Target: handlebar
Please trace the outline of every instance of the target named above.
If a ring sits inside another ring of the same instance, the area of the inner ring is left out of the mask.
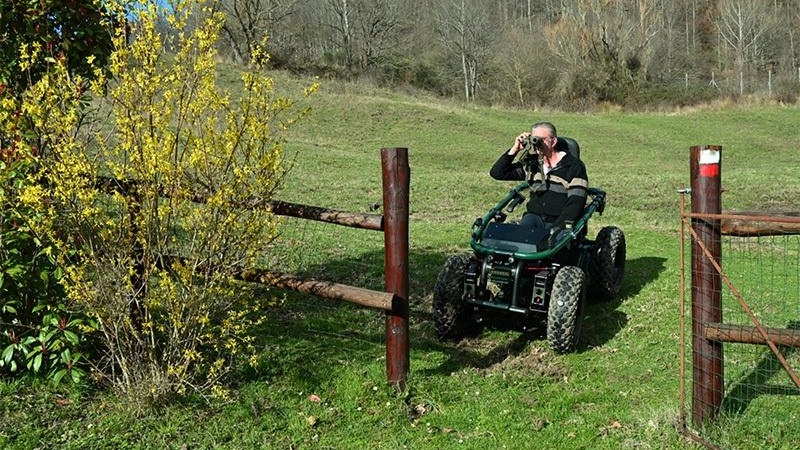
[[[524,195],[517,190],[512,190],[513,197],[509,204],[508,203],[507,212],[512,213],[516,207],[526,200],[525,199]]]

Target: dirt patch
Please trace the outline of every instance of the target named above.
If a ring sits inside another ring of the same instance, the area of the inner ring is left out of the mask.
[[[482,374],[501,373],[507,376],[512,375],[525,376],[523,377],[538,376],[561,380],[569,374],[568,369],[561,364],[558,357],[551,351],[532,343],[521,352],[508,354],[505,358],[494,364],[480,370]]]

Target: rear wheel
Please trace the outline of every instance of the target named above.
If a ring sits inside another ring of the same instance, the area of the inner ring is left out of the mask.
[[[590,273],[593,298],[602,301],[612,300],[620,293],[624,272],[626,256],[626,247],[625,236],[620,228],[609,226],[601,229],[594,244],[590,266]]]
[[[468,255],[450,255],[438,276],[433,293],[433,314],[437,335],[440,340],[451,339],[459,339],[465,335],[467,323],[463,299],[465,274],[470,259]]]
[[[585,295],[585,276],[583,270],[574,266],[566,266],[561,268],[555,276],[551,292],[547,320],[547,337],[548,343],[552,350],[561,354],[574,351],[577,346],[580,336]]]

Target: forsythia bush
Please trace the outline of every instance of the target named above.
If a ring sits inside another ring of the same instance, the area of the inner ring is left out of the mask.
[[[268,57],[256,49],[250,69],[241,75],[241,91],[234,95],[218,87],[215,45],[224,19],[213,1],[190,0],[170,2],[169,8],[154,0],[122,14],[122,4],[103,2],[116,17],[128,17],[129,24],[117,27],[109,69],[97,67],[90,88],[91,104],[83,108],[85,80],[58,68],[28,90],[22,110],[31,117],[49,151],[41,156],[34,181],[20,187],[19,206],[36,212],[30,228],[47,243],[63,272],[62,282],[69,303],[79,306],[96,324],[102,347],[101,358],[93,361],[93,375],[136,399],[152,401],[189,391],[220,396],[227,394],[220,381],[236,362],[246,362],[255,358],[250,329],[260,322],[266,300],[243,297],[233,275],[255,266],[277,231],[277,219],[266,207],[284,176],[282,132],[306,112],[297,110],[290,99],[277,96],[271,79],[263,69]],[[173,33],[162,36],[164,16]],[[304,93],[309,94],[317,88],[313,84]],[[26,58],[36,59],[35,49]]]

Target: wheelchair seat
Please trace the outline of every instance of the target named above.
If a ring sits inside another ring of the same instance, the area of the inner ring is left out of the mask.
[[[577,159],[580,159],[580,148],[578,144],[573,138],[567,137],[558,136],[556,145],[555,150],[567,152]]]

